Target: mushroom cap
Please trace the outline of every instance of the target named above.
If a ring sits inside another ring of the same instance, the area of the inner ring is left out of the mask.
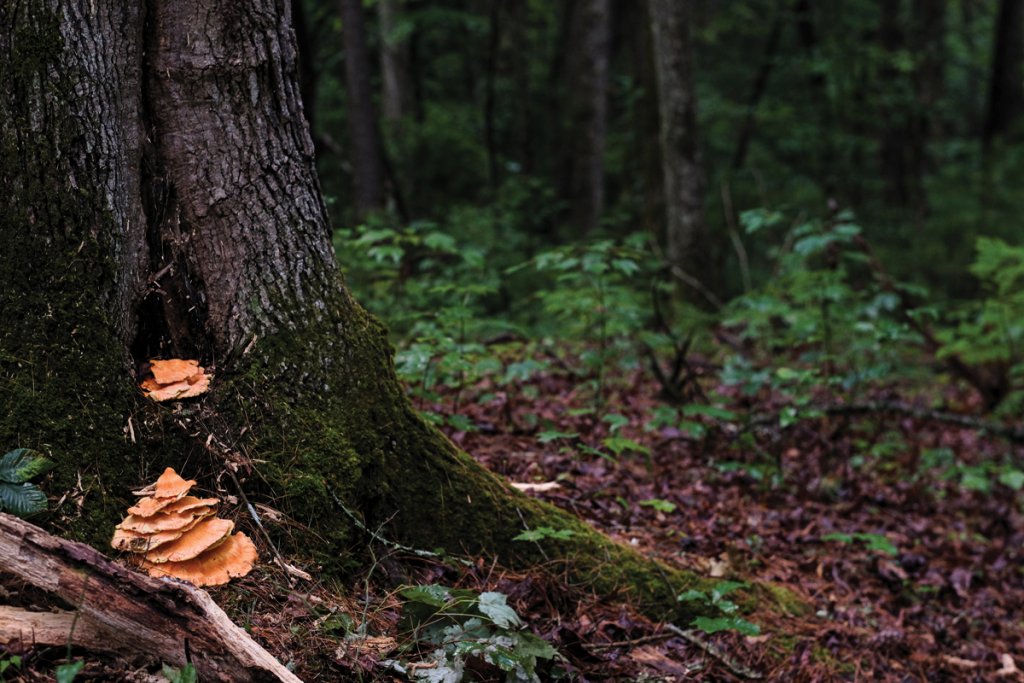
[[[154,493],[154,497],[159,498],[171,498],[178,499],[185,495],[188,491],[196,482],[195,480],[184,480],[181,476],[177,474],[173,468],[167,467],[158,479],[155,485]]]
[[[149,517],[141,517],[134,515],[128,515],[116,528],[135,532],[142,535],[149,535],[164,531],[183,531],[192,526],[195,521],[214,515],[214,509],[208,508],[195,508],[182,512],[170,514],[156,514]]]
[[[215,517],[211,517],[200,522],[186,532],[182,536],[175,540],[160,546],[146,554],[146,560],[151,563],[180,562],[194,558],[213,548],[221,542],[226,541],[234,527],[233,521]]]
[[[168,359],[168,360],[150,360],[150,371],[152,375],[141,382],[140,386],[150,399],[161,402],[198,396],[208,391],[211,376],[206,374],[203,367],[199,366],[197,360]]]
[[[199,360],[168,359],[164,360],[150,360],[150,370],[157,384],[166,385],[183,381],[194,375],[203,373],[203,368],[199,366]]]
[[[174,577],[188,581],[198,586],[219,585],[225,583],[230,579],[247,575],[258,557],[254,543],[244,534],[239,532],[213,548],[192,559],[179,562],[154,563],[144,560],[141,564],[152,577]]]
[[[198,508],[214,506],[220,501],[216,498],[207,498],[201,499],[194,496],[185,495],[178,499],[170,498],[160,498],[148,497],[140,499],[136,505],[128,509],[128,513],[137,517],[150,517],[158,513],[167,514],[184,512]]]
[[[124,529],[117,528],[110,545],[117,550],[135,553],[144,553],[166,543],[173,541],[182,536],[185,530],[174,530],[157,532],[153,534],[142,534]]]

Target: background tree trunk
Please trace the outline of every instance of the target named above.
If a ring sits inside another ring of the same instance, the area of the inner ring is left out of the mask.
[[[571,131],[569,187],[570,218],[577,235],[592,233],[600,227],[605,198],[605,176],[604,159],[607,134],[611,7],[610,0],[579,0],[575,3],[576,19],[570,32],[570,87]]]
[[[366,41],[365,19],[362,0],[338,0],[342,19],[344,50],[347,113],[356,209],[360,216],[381,209],[384,204],[383,164],[381,159],[382,149],[377,129],[370,78],[371,74],[369,53]]]
[[[408,71],[409,66],[408,41],[398,35],[400,6],[399,0],[379,0],[378,5],[378,14],[381,35],[380,54],[382,89],[382,117],[389,125],[394,126],[404,118],[410,115],[412,108],[412,97],[410,77]]]
[[[710,260],[704,214],[704,179],[701,167],[697,117],[697,101],[693,72],[693,51],[691,34],[692,4],[687,0],[648,0],[658,85],[662,168],[666,209],[665,238],[667,256],[671,265],[705,287],[709,286]]]
[[[983,130],[983,142],[987,148],[996,136],[1008,133],[1018,121],[1024,108],[1024,0],[1002,0],[999,7],[988,101],[988,110]]]
[[[60,466],[46,486],[56,499],[67,491],[59,516],[65,532],[104,548],[133,487],[168,465],[213,487],[227,465],[238,470],[249,497],[275,505],[292,521],[270,530],[277,544],[328,574],[359,565],[350,548],[366,540],[345,514],[359,515],[368,527],[413,546],[495,555],[511,567],[549,561],[552,570],[603,593],[616,593],[654,615],[683,617],[676,594],[703,583],[692,575],[646,558],[594,531],[572,515],[520,494],[457,449],[413,410],[395,376],[386,331],[351,299],[337,271],[296,78],[296,51],[287,4],[266,0],[239,5],[200,0],[153,0],[144,17],[129,2],[95,0],[84,17],[69,3],[30,0],[0,12],[0,191],[11,201],[0,217],[0,368],[0,442],[45,450]],[[192,349],[218,374],[211,394],[176,410],[140,399],[132,364],[175,344]],[[510,540],[526,526],[572,530],[575,535],[540,546]]]

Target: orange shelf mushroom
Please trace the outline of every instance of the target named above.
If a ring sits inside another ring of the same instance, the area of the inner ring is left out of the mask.
[[[143,497],[128,510],[128,515],[116,528],[111,544],[115,549],[131,553],[136,556],[138,564],[154,577],[175,577],[189,581],[198,586],[218,585],[249,573],[257,559],[257,551],[252,541],[241,532],[233,534],[234,522],[214,516],[219,499],[186,495],[196,481],[183,479],[171,468],[167,468],[155,483],[134,493]]]
[[[165,360],[154,360],[148,362],[149,369],[140,386],[148,397],[159,402],[189,398],[201,395],[208,391],[211,378],[199,364],[198,360],[169,359]]]

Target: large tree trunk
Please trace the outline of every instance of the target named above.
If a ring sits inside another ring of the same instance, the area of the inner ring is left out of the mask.
[[[545,543],[545,555],[571,580],[633,600],[651,614],[678,616],[677,592],[700,582],[690,574],[650,560],[590,529],[574,516],[519,494],[456,448],[414,412],[396,378],[384,328],[351,299],[338,273],[297,86],[295,39],[289,25],[289,2],[266,0],[238,4],[199,0],[151,0],[143,11],[119,0],[78,3],[30,0],[0,4],[0,186],[7,205],[0,216],[0,443],[45,449],[60,465],[44,486],[62,502],[50,524],[103,548],[134,487],[168,465],[212,487],[229,462],[240,471],[248,495],[277,506],[295,523],[270,530],[277,543],[327,574],[350,568],[361,559],[350,550],[367,540],[343,512],[350,509],[369,527],[412,546],[495,555],[510,566],[526,566],[545,559],[535,544],[510,541],[526,526],[571,529],[572,538]],[[169,407],[147,402],[137,394],[134,364],[171,351],[200,358],[218,374],[209,396]]]
[[[342,19],[343,38],[345,51],[346,102],[356,210],[361,215],[380,209],[384,204],[383,164],[381,157],[382,149],[377,129],[370,78],[370,56],[366,41],[365,17],[362,0],[338,0]]]
[[[678,275],[701,291],[708,287],[711,268],[704,214],[704,178],[702,169],[697,119],[697,100],[693,69],[693,50],[691,32],[693,9],[690,0],[648,0],[658,85],[662,170],[666,210],[665,233],[666,254],[671,265]]]
[[[1008,133],[1017,124],[1024,109],[1024,0],[1001,0],[996,27],[988,101],[988,109],[983,131],[983,142],[987,148],[996,136]]]

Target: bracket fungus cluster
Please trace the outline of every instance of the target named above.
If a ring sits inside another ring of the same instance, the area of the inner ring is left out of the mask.
[[[137,504],[127,510],[129,514],[116,528],[111,544],[116,549],[133,554],[141,567],[154,577],[170,576],[186,580],[198,586],[219,585],[248,573],[257,559],[256,549],[252,541],[241,532],[233,534],[234,522],[216,517],[217,498],[203,498],[187,495],[195,480],[185,480],[171,468],[167,468],[156,483],[134,493],[141,496]]]
[[[211,375],[207,375],[197,360],[169,359],[165,360],[152,360],[148,362],[148,368],[140,385],[147,397],[159,402],[195,397],[208,392]]]

